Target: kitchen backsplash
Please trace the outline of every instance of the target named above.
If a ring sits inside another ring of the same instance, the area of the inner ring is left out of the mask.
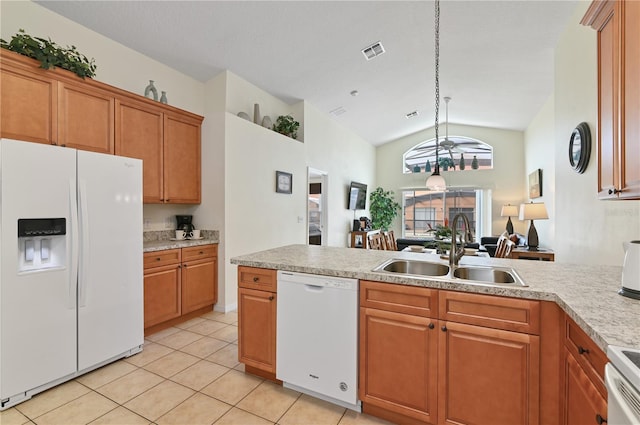
[[[147,231],[143,232],[143,242],[150,242],[168,240],[175,237],[175,230],[162,230],[158,231]],[[205,239],[219,239],[219,230],[201,230],[201,237]]]

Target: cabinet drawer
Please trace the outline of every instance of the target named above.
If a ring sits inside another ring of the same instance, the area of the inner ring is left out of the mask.
[[[538,335],[540,331],[540,305],[538,301],[527,300],[449,291],[440,291],[439,298],[439,317],[444,320],[518,332],[521,332]]]
[[[210,244],[212,245],[193,246],[195,247],[182,248],[182,261],[186,262],[187,261],[209,258],[217,256],[217,244]]]
[[[604,384],[604,371],[605,365],[608,361],[606,355],[580,327],[567,315],[565,315],[565,345],[568,350],[580,364],[590,378],[601,392],[606,394]]]
[[[277,292],[277,279],[276,270],[270,269],[257,268],[242,266],[238,266],[238,281],[239,287],[262,290],[264,291]]]
[[[149,252],[144,254],[144,267],[145,269],[178,263],[181,261],[181,249],[172,249],[170,250],[165,250],[153,252]]]
[[[437,317],[438,309],[438,294],[437,290],[420,287],[387,283],[367,281],[360,281],[360,306],[424,317]]]

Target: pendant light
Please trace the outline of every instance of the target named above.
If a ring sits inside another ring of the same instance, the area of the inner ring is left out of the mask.
[[[439,90],[439,33],[440,7],[439,0],[435,0],[435,130],[436,156],[433,174],[427,179],[426,184],[427,189],[438,192],[442,192],[446,191],[446,183],[444,179],[440,174],[439,157],[438,150],[439,152],[439,107],[440,103]]]

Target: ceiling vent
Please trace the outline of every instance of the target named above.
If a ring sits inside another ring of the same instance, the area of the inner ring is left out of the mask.
[[[339,107],[335,109],[330,111],[329,114],[333,115],[334,116],[338,116],[343,114],[347,111],[342,107]]]
[[[370,60],[386,52],[380,41],[378,41],[372,45],[362,50],[363,55],[364,55],[367,60]]]
[[[409,113],[408,113],[405,115],[407,119],[413,118],[418,116],[419,114],[419,112],[417,111],[413,111]]]

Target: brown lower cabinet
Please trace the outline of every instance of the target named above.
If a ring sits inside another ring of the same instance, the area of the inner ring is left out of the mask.
[[[245,371],[276,381],[275,375],[276,369],[276,327],[277,293],[276,270],[262,269],[240,266],[238,272],[238,357],[240,362],[245,363]]]
[[[359,367],[359,395],[364,412],[400,424],[550,424],[583,425],[604,423],[607,412],[604,366],[607,357],[586,334],[553,302],[485,295],[360,280]],[[275,379],[277,284],[275,270],[239,266],[238,271],[239,299],[239,358],[247,372]]]
[[[144,318],[145,336],[184,321],[211,310],[213,306],[217,301],[217,244],[212,244],[178,249],[144,253]]]

